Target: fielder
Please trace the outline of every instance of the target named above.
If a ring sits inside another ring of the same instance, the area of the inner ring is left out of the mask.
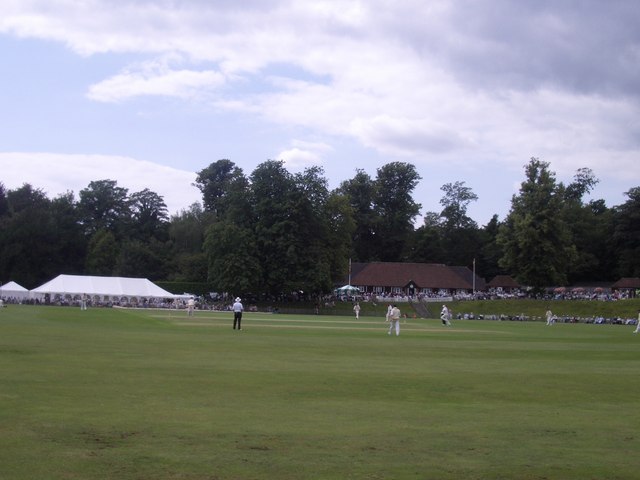
[[[440,315],[441,320],[443,325],[450,326],[451,326],[450,317],[451,319],[451,313],[447,307],[446,305],[442,305],[442,309]]]

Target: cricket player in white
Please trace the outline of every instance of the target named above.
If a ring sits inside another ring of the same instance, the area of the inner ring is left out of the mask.
[[[389,320],[390,324],[388,334],[391,335],[395,327],[396,336],[399,336],[400,330],[400,324],[399,320],[400,320],[401,313],[399,309],[396,305],[393,305],[389,313]]]
[[[546,325],[553,325],[553,324],[555,320],[553,314],[550,310],[547,310],[546,313]]]
[[[442,305],[442,309],[440,315],[441,321],[442,319],[442,324],[447,326],[451,326],[451,324],[450,320],[451,314],[449,310],[446,305]]]

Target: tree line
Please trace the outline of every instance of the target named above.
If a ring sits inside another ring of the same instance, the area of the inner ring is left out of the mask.
[[[170,217],[162,196],[147,189],[132,193],[112,180],[93,180],[77,197],[71,191],[50,200],[41,190],[29,184],[9,191],[0,182],[0,280],[14,280],[30,289],[62,273],[144,277],[156,281],[202,282],[218,292],[275,296],[290,292],[325,293],[345,279],[349,262],[419,262],[469,266],[475,261],[477,274],[489,279],[498,274],[510,274],[522,284],[538,287],[600,281],[640,275],[640,186],[628,190],[626,203],[608,208],[603,200],[584,201],[598,181],[589,168],[579,169],[570,185],[557,181],[548,163],[533,157],[526,166],[519,192],[512,197],[510,211],[502,222],[496,215],[482,227],[467,215],[467,207],[479,197],[462,181],[443,185],[439,210],[424,212],[421,224],[415,224],[423,206],[414,201],[413,192],[421,178],[413,164],[395,161],[378,168],[374,178],[361,169],[331,191],[322,167],[313,166],[292,175],[281,161],[267,160],[247,175],[229,159],[218,160],[197,173],[195,184],[202,193],[202,200]]]

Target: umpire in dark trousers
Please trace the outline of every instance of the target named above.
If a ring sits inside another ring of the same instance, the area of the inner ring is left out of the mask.
[[[239,297],[235,299],[235,303],[233,304],[232,308],[234,315],[233,329],[241,330],[242,313],[244,309]]]

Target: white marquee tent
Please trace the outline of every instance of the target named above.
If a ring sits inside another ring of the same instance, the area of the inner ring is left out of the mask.
[[[29,298],[29,291],[25,288],[13,281],[11,281],[6,284],[0,286],[0,298],[9,299],[14,298],[12,299],[23,300]]]
[[[99,297],[101,299],[142,298],[164,298],[168,299],[176,297],[173,294],[159,287],[147,279],[139,278],[68,275],[67,275],[61,275],[30,291],[31,297],[36,298],[43,298],[47,293],[53,298],[58,295],[63,297],[68,296],[73,297],[86,295],[92,298]]]

